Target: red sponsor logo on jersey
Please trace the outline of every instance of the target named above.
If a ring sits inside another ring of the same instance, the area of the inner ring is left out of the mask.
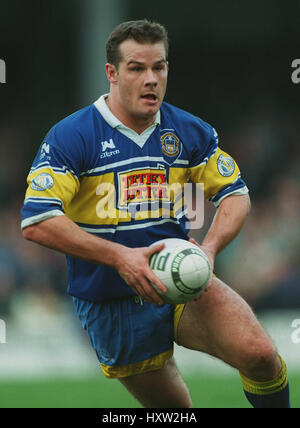
[[[166,171],[159,169],[144,169],[140,170],[137,170],[125,172],[119,174],[119,208],[126,208],[130,202],[139,204],[143,202],[165,201],[169,201],[169,195]]]

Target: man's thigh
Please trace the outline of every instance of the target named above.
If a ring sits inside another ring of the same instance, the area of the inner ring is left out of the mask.
[[[177,343],[187,348],[201,351],[216,357],[239,369],[247,366],[247,357],[250,362],[252,357],[256,351],[268,347],[272,348],[273,346],[268,336],[258,321],[248,304],[235,292],[218,278],[214,278],[212,283],[208,289],[198,300],[189,302],[186,304],[178,324],[177,333]]]

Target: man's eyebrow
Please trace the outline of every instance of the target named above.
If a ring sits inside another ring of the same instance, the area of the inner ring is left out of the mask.
[[[138,61],[132,60],[131,60],[126,64],[128,65],[135,64],[139,65],[143,65],[144,64]]]
[[[145,63],[134,60],[130,60],[127,64],[127,65],[136,64],[134,65],[139,65],[143,66],[144,64]],[[153,64],[156,65],[163,63],[167,63],[167,60],[166,59],[162,59],[157,61]]]

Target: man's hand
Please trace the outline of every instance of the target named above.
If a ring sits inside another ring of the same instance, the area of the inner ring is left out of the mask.
[[[205,289],[205,293],[207,291],[211,283],[213,275],[214,267],[215,254],[209,249],[202,245],[202,247],[194,238],[190,238],[189,241],[200,248],[206,255],[209,261],[211,269],[211,273],[209,281]],[[199,297],[194,300],[196,300],[202,296],[200,295]]]
[[[205,245],[200,245],[194,238],[190,238],[189,241],[200,248],[206,255],[209,261],[211,268],[212,273],[214,269],[214,265],[215,255],[209,248],[205,247]]]
[[[115,266],[119,274],[134,291],[145,300],[155,304],[164,304],[163,300],[153,287],[150,282],[156,285],[158,289],[165,293],[167,290],[166,286],[162,283],[158,277],[154,274],[149,265],[149,261],[152,255],[162,250],[165,244],[164,243],[148,247],[133,248],[123,247],[118,253],[118,260]]]

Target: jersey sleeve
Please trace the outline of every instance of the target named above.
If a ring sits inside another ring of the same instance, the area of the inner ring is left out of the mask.
[[[204,187],[205,198],[213,202],[217,208],[221,201],[226,197],[230,195],[242,195],[248,193],[248,189],[241,176],[239,168],[234,159],[220,148],[218,144],[218,135],[214,128],[206,124],[205,131],[204,143],[197,145],[195,151],[194,149],[190,170],[190,174],[191,180],[195,183],[202,183]]]
[[[79,190],[80,184],[81,154],[79,148],[82,143],[80,135],[76,130],[68,126],[60,125],[56,125],[49,131],[41,145],[35,158],[27,179],[28,187],[26,193],[23,207],[21,213],[21,228],[24,228],[52,217],[64,215],[69,204]]]

